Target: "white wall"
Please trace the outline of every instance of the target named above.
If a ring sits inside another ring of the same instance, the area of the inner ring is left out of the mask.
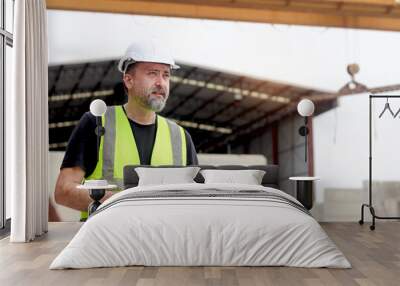
[[[368,94],[359,94],[359,95],[340,97],[338,107],[314,118],[314,140],[315,174],[322,179],[316,183],[316,207],[314,211],[322,221],[330,221],[334,220],[353,221],[359,220],[361,203],[367,203],[369,157],[368,116],[369,103]],[[373,174],[374,190],[373,201],[378,215],[388,216],[400,216],[400,152],[397,151],[400,144],[400,118],[394,119],[387,114],[380,119],[377,119],[387,100],[375,100],[373,102]],[[395,112],[400,108],[400,99],[392,99],[390,103]]]

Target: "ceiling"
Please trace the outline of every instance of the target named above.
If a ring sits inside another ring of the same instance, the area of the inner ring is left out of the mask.
[[[321,91],[270,81],[251,78],[209,69],[201,68],[180,63],[181,69],[174,72],[171,78],[170,95],[167,105],[161,114],[175,120],[189,131],[198,151],[209,152],[218,152],[228,144],[242,144],[243,140],[248,141],[249,136],[261,135],[262,131],[281,119],[296,111],[297,102],[304,97],[309,97],[317,103],[317,114],[329,108],[336,102],[337,94],[325,94]],[[91,62],[76,64],[49,66],[49,108],[50,150],[64,150],[71,133],[81,117],[89,108],[90,102],[96,98],[101,98],[109,105],[121,104],[127,101],[121,80],[121,75],[117,69],[117,60],[106,60],[108,61]]]
[[[144,0],[140,1],[132,0],[98,0],[94,1],[72,0],[47,0],[47,8],[51,9],[85,11],[119,13],[142,15],[150,15],[191,18],[224,20],[258,22],[267,23],[301,25],[352,28],[384,30],[400,31],[400,0],[273,0],[174,0]]]

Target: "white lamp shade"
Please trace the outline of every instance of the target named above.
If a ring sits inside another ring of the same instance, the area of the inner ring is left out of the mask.
[[[100,99],[95,99],[97,100],[92,101],[90,105],[90,112],[95,116],[101,116],[106,113],[107,107],[104,101]]]
[[[297,108],[298,112],[301,116],[306,117],[311,116],[314,112],[315,107],[313,102],[311,100],[307,99],[303,99],[298,103]]]

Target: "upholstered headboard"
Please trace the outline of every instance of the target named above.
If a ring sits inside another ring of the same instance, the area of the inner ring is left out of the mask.
[[[263,178],[262,183],[263,186],[276,188],[279,189],[279,169],[278,165],[260,165],[246,166],[234,165],[218,166],[202,165],[198,165],[202,170],[207,169],[232,170],[247,170],[249,169],[264,170],[266,173]],[[129,165],[124,167],[124,185],[125,189],[138,186],[139,177],[134,169],[140,165]],[[199,172],[195,179],[196,183],[204,183],[204,179]],[[177,166],[160,166],[158,167],[168,168],[173,167],[177,168]],[[144,167],[149,167],[158,168],[152,166],[141,166]]]

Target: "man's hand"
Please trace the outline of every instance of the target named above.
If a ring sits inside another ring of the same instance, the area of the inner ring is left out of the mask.
[[[81,211],[87,211],[89,205],[93,200],[90,198],[88,190],[80,189],[75,188],[82,183],[84,176],[84,171],[79,167],[73,167],[71,168],[63,168],[60,172],[57,181],[55,189],[55,200],[58,204],[75,209]],[[106,191],[105,196],[100,200],[103,202],[114,194],[114,193],[110,191]]]

